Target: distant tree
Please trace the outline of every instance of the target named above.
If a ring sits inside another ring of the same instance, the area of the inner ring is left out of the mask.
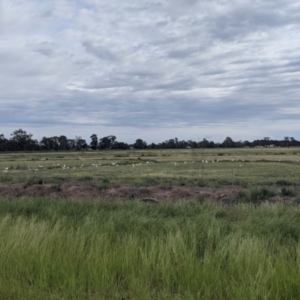
[[[187,147],[188,145],[188,143],[184,140],[182,140],[178,142],[178,148],[181,148],[182,149]]]
[[[254,140],[251,144],[253,147],[258,146],[264,146],[265,145],[265,141],[262,139],[258,139],[260,140]]]
[[[285,138],[284,136],[284,140],[286,144],[286,148],[287,146],[289,148],[290,137],[286,136]]]
[[[243,143],[243,146],[246,147],[250,147],[250,142],[247,140],[246,139]]]
[[[0,133],[0,151],[5,151],[7,146],[7,140],[2,133],[1,135]]]
[[[75,150],[76,144],[74,139],[68,139],[67,142],[68,142],[68,146],[70,150]]]
[[[57,150],[55,151],[59,150],[59,137],[58,136],[55,136],[51,137],[51,138],[53,142],[54,147],[53,150]]]
[[[135,143],[134,144],[134,148],[137,149],[143,149],[147,148],[147,143],[141,139],[137,139]]]
[[[241,140],[239,141],[234,142],[234,147],[239,148],[241,148],[243,145],[243,141]]]
[[[209,148],[215,148],[216,146],[214,142],[212,141],[210,141],[208,147]]]
[[[117,149],[124,150],[129,149],[129,145],[128,144],[123,142],[118,142],[116,140],[111,148],[112,149]]]
[[[52,137],[43,137],[41,141],[40,142],[40,147],[44,150],[59,150],[59,138],[56,136]]]
[[[107,150],[112,148],[116,140],[116,136],[112,135],[108,136],[107,136],[100,139],[99,140],[98,148],[103,150]]]
[[[209,141],[208,140],[204,138],[198,145],[199,145],[199,148],[208,148],[209,144]]]
[[[175,139],[168,139],[170,140],[166,141],[166,146],[167,148],[171,148],[172,149],[176,147],[176,144]]]
[[[151,149],[155,149],[156,148],[156,144],[155,143],[151,143],[150,147]]]
[[[223,141],[222,146],[228,148],[234,147],[234,145],[235,145],[233,141],[230,137],[225,137],[227,138]]]
[[[86,141],[84,138],[83,140],[81,136],[76,136],[75,139],[75,149],[78,150],[82,150],[86,148],[87,146]]]
[[[69,150],[70,148],[69,146],[67,137],[63,135],[62,135],[58,138],[59,144],[59,149],[62,150]]]
[[[178,148],[179,146],[179,142],[177,137],[175,137],[175,147]]]
[[[96,134],[93,134],[90,136],[91,140],[90,145],[94,150],[97,149],[98,143],[98,138]]]
[[[17,129],[19,130],[15,130],[11,135],[11,139],[14,143],[15,142],[16,149],[14,150],[34,150],[31,148],[33,148],[37,147],[36,142],[35,140],[32,140],[32,134],[27,134],[27,132],[21,129]]]
[[[194,148],[198,147],[197,146],[197,142],[196,142],[192,140],[188,140],[187,143],[187,147]]]
[[[293,137],[290,137],[290,145],[292,146],[296,146],[300,143]]]
[[[267,146],[269,141],[270,141],[270,137],[264,137],[265,144],[265,148]]]
[[[52,143],[51,139],[44,136],[41,140],[40,143],[40,145],[41,149],[46,150],[51,150],[53,147],[51,143]]]

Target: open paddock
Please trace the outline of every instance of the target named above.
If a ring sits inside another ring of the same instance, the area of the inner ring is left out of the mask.
[[[249,187],[259,185],[273,185],[279,180],[284,180],[295,185],[300,184],[300,148],[293,148],[255,149],[219,149],[153,150],[101,151],[53,152],[19,153],[0,153],[0,182],[9,184],[16,183],[53,183],[76,182],[91,182],[98,184],[148,186],[206,186],[211,187],[236,186]]]

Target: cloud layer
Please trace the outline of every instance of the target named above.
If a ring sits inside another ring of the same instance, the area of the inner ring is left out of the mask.
[[[172,137],[177,132],[187,139],[196,134],[202,137],[209,134],[215,139],[223,139],[225,132],[239,139],[270,135],[280,139],[282,134],[296,136],[300,123],[300,39],[300,3],[295,0],[251,0],[228,1],[188,0],[134,0],[130,1],[62,0],[43,1],[33,0],[1,0],[0,5],[0,108],[2,133],[6,133],[12,128],[38,128],[39,133],[44,127],[44,135],[51,135],[51,128],[61,128],[72,135],[71,128],[76,128],[86,137],[99,130],[105,134],[120,133],[126,138],[142,134],[145,139],[159,140]]]

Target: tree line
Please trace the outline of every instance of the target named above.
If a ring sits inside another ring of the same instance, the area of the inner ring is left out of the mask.
[[[281,140],[273,140],[268,137],[266,137],[252,141],[233,141],[229,136],[221,143],[215,143],[204,138],[202,141],[184,140],[178,140],[178,138],[170,139],[157,144],[153,143],[147,144],[147,142],[142,139],[138,139],[132,144],[117,141],[116,136],[112,135],[98,138],[97,134],[92,134],[89,142],[77,135],[74,139],[70,139],[63,135],[50,137],[43,137],[40,141],[33,139],[33,135],[22,129],[17,129],[10,134],[10,138],[8,139],[2,134],[0,134],[0,151],[30,151],[49,150],[54,151],[89,150],[106,150],[117,149],[121,150],[132,149],[165,149],[208,148],[231,148],[254,147],[281,147],[300,146],[300,141],[298,141],[292,137],[285,137]]]

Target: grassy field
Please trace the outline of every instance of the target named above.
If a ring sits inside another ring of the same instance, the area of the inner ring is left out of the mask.
[[[0,200],[0,299],[164,299],[299,299],[300,291],[299,277],[300,273],[300,228],[299,223],[300,207],[280,204],[263,204],[257,207],[250,205],[236,205],[227,207],[209,202],[198,203],[193,201],[174,204],[166,203],[155,205],[132,201],[127,202],[46,200],[42,199],[24,199],[17,201]]]
[[[192,198],[173,201],[162,201],[158,204],[140,202],[138,198],[117,200],[118,195],[111,199],[92,197],[66,199],[55,196],[31,197],[24,196],[0,198],[0,299],[119,299],[273,299],[299,299],[300,291],[300,199],[299,195],[300,181],[300,148],[270,149],[154,150],[136,151],[0,153],[0,189],[16,189],[21,186],[24,191],[39,187],[59,190],[63,188],[74,188],[76,183],[102,191],[116,190],[118,186],[129,186],[135,189],[169,191],[170,195],[189,190],[212,191]],[[225,190],[235,198],[211,198],[214,194]]]
[[[132,184],[138,186],[161,185],[181,185],[191,186],[195,185],[216,187],[230,185],[252,186],[257,185],[271,185],[282,179],[286,180],[296,185],[300,182],[300,148],[278,148],[274,149],[215,149],[179,150],[107,151],[56,152],[18,153],[0,153],[0,182],[6,183],[23,182],[34,182],[53,183],[71,181],[90,181],[99,182],[103,181],[113,184]]]

